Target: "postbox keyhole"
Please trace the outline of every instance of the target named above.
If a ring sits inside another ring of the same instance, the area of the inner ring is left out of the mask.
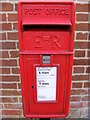
[[[34,86],[32,86],[32,89],[34,89]]]

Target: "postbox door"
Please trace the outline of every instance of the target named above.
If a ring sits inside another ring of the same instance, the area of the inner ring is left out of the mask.
[[[61,55],[63,56],[62,57],[60,56],[54,56],[54,63],[55,63],[54,67],[57,67],[57,72],[56,87],[56,97],[57,95],[56,101],[38,101],[37,98],[37,86],[36,77],[37,77],[35,73],[35,71],[36,69],[34,68],[38,67],[38,66],[40,62],[40,58],[39,57],[41,56],[37,55],[39,56],[34,57],[36,56],[31,56],[29,57],[28,55],[27,59],[27,63],[28,73],[27,72],[28,80],[28,87],[29,101],[29,105],[30,113],[33,114],[41,113],[42,114],[53,114],[62,113],[63,111],[63,103],[64,87],[65,78],[66,60],[66,56]],[[60,57],[60,60],[56,59],[59,57]],[[32,69],[33,70],[33,74],[29,74],[32,73]],[[46,66],[42,66],[40,67],[44,67]],[[37,58],[37,62],[36,60]],[[48,92],[47,94],[49,94]],[[42,108],[43,106],[43,110]]]

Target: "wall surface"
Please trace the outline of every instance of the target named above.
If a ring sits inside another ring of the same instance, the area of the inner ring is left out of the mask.
[[[23,118],[22,102],[21,89],[20,74],[19,61],[19,57],[18,38],[18,29],[17,6],[18,0],[0,0],[0,117],[5,118]],[[88,45],[90,38],[90,34],[88,39],[88,0],[74,0],[76,4],[76,22],[75,31],[74,50],[74,60],[73,65],[72,82],[72,86],[70,104],[70,111],[69,118],[83,118],[87,117],[88,113],[88,71],[89,73],[88,64],[88,57],[90,57],[90,52],[88,48],[90,46]]]

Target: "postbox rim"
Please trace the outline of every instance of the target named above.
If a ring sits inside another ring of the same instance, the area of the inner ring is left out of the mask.
[[[62,3],[60,2],[65,3],[74,3],[73,0],[66,0],[68,1],[64,0],[33,0],[35,1],[31,0],[26,0],[28,1],[23,0],[19,0],[19,3],[28,3],[29,2],[34,3],[38,3],[36,2],[41,3]]]
[[[30,21],[30,19],[26,19],[22,21],[22,25],[72,25],[71,21],[72,20],[68,19],[63,18],[65,19],[61,19],[62,21],[61,23],[60,21],[60,17],[59,19],[53,18],[55,19],[50,19],[52,20],[48,22],[48,20],[44,18],[43,20],[42,18],[40,19],[41,18],[37,19],[37,23],[35,19],[31,19]],[[54,22],[57,21],[56,23]]]

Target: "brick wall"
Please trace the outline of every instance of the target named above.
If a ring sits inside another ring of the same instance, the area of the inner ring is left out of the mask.
[[[17,11],[17,4],[18,0],[1,0],[0,3],[0,18],[3,18],[1,19],[0,20],[0,118],[2,115],[2,118],[19,118],[23,117],[22,104],[21,90],[20,81],[19,59],[18,38],[18,30]],[[74,52],[74,57],[72,79],[72,85],[70,105],[70,113],[69,117],[74,118],[79,118],[87,116],[88,112],[88,71],[89,73],[88,64],[88,57],[90,57],[90,52],[88,48],[89,44],[88,37],[88,0],[74,0],[76,4],[76,22],[75,33]],[[89,41],[90,39],[90,33],[89,35]]]

